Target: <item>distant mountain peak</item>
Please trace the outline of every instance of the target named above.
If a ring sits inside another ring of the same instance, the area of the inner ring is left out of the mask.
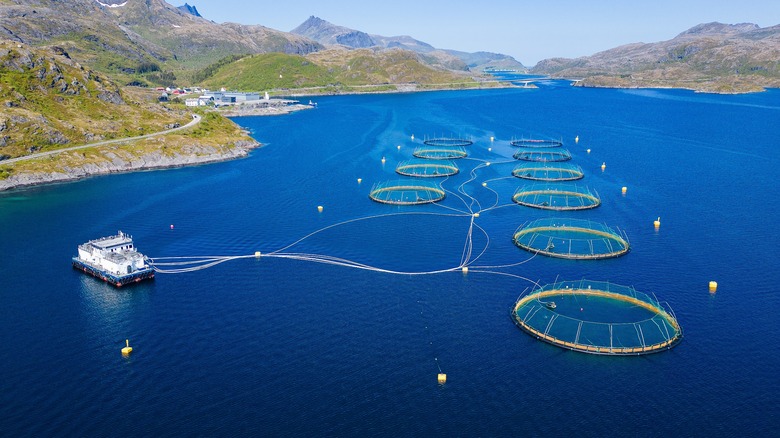
[[[438,64],[448,69],[462,70],[483,65],[487,63],[497,63],[508,68],[525,68],[520,63],[510,56],[485,52],[469,53],[452,50],[437,49],[429,44],[415,39],[409,36],[384,36],[372,34],[334,24],[312,15],[295,29],[292,29],[290,33],[306,37],[325,45],[339,45],[354,49],[371,47],[389,49],[394,48],[408,50],[422,55],[424,61],[432,65]]]
[[[377,45],[370,35],[364,32],[336,25],[312,15],[303,23],[291,31],[291,33],[310,38],[323,44],[337,44],[355,48],[365,48],[372,47]]]
[[[187,2],[183,5],[176,8],[180,10],[197,17],[202,17],[199,13],[197,9],[194,5],[189,5]]]

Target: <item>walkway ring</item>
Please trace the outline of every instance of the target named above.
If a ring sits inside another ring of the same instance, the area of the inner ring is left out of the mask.
[[[417,205],[437,202],[443,200],[446,195],[445,191],[436,183],[420,180],[410,180],[408,181],[389,181],[376,184],[372,187],[369,196],[372,200],[381,203],[395,205]]]
[[[513,242],[520,248],[534,253],[551,257],[579,260],[592,260],[618,257],[629,253],[630,245],[625,235],[612,229],[605,224],[581,219],[557,218],[541,218],[520,227],[513,235]]]
[[[461,138],[450,138],[443,137],[439,138],[426,139],[422,142],[426,145],[431,146],[459,147],[468,146],[473,144],[472,140]]]
[[[513,146],[529,148],[552,148],[561,147],[563,144],[563,142],[558,140],[534,139],[514,139],[509,142]]]
[[[656,299],[631,287],[602,282],[580,280],[560,282],[539,287],[520,297],[512,308],[511,317],[518,327],[540,340],[562,348],[591,354],[612,355],[640,355],[665,351],[677,345],[682,339],[682,330],[671,308],[666,303],[666,308]],[[604,321],[594,321],[587,316],[592,313],[606,314],[598,308],[611,310],[608,317],[615,319]],[[613,305],[625,309],[625,314],[616,313],[613,309],[603,307]],[[641,319],[631,320],[635,315],[642,315]]]

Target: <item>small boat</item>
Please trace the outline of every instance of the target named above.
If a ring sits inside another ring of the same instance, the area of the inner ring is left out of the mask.
[[[555,309],[557,306],[555,302],[547,302],[543,304],[549,309]]]

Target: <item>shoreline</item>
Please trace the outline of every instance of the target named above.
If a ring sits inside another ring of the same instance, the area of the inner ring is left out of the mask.
[[[352,88],[362,87],[367,88],[373,87],[377,88],[385,86],[401,86],[399,88],[384,90],[361,91],[357,90],[342,90],[322,92],[318,93],[314,92],[308,93],[301,90],[313,90],[318,89],[323,90],[328,87],[312,87],[282,90],[283,89],[271,90],[275,93],[281,93],[272,97],[272,99],[276,98],[287,97],[295,98],[304,97],[308,98],[312,97],[327,96],[355,95],[368,94],[401,94],[423,92],[452,91],[486,90],[493,89],[524,88],[513,84],[507,80],[487,80],[470,82],[467,84],[480,84],[484,83],[495,84],[490,86],[454,87],[434,86],[438,84],[429,85],[421,84],[388,84],[361,86],[352,86]]]
[[[171,156],[167,156],[158,151],[131,157],[118,155],[116,149],[109,149],[105,151],[106,160],[100,163],[86,163],[82,165],[73,167],[66,167],[64,172],[25,173],[17,175],[12,175],[0,181],[0,192],[4,192],[51,184],[71,182],[95,176],[142,171],[159,170],[223,162],[247,157],[250,151],[262,146],[258,141],[240,141],[235,143],[225,151],[219,151],[216,147],[192,145],[182,148],[189,150],[184,154],[176,153]]]
[[[265,106],[260,106],[260,104],[250,103],[251,104],[243,103],[228,108],[217,110],[219,114],[225,117],[269,116],[273,116],[290,114],[296,112],[315,108],[314,106],[302,104]]]
[[[571,85],[575,87],[588,88],[620,89],[623,90],[647,89],[670,90],[685,90],[703,94],[728,95],[740,95],[761,93],[766,92],[774,87],[756,86],[761,88],[749,89],[748,88],[742,89],[736,88],[728,90],[718,90],[706,87],[696,87],[686,86],[679,84],[676,85],[672,84],[667,85],[663,84],[653,84],[648,81],[642,82],[638,81],[633,85],[615,83],[607,83],[610,81],[605,81],[601,83],[590,81],[586,78],[584,79],[574,80],[567,78],[553,78],[572,81]]]

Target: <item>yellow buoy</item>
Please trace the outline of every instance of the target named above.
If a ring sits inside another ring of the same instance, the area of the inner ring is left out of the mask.
[[[437,377],[438,382],[439,384],[443,384],[446,383],[447,376],[443,373],[439,373]]]
[[[258,258],[262,256],[260,255],[262,255],[260,251],[256,251],[254,255]]]
[[[606,165],[604,161],[603,164],[601,166],[602,171],[604,171],[606,167]]]
[[[579,139],[579,136],[576,136],[575,139],[575,143],[578,143]]]
[[[483,182],[482,185],[483,187],[487,187],[487,182]]]
[[[382,157],[381,162],[384,164],[386,162],[386,158],[384,157]]]
[[[658,217],[653,223],[655,228],[659,228],[661,223],[660,221],[660,217]]]
[[[463,274],[467,274],[469,269],[468,268],[467,266],[463,266],[462,268],[462,272]]]
[[[591,149],[589,148],[585,151],[589,154],[591,151]]]
[[[716,281],[710,281],[709,284],[709,289],[710,293],[715,293],[717,290],[717,285],[718,285]]]
[[[317,208],[318,212],[321,212],[319,213],[323,212],[323,208],[324,210],[323,206],[318,206]]]
[[[476,218],[478,218],[480,215],[480,213],[473,213],[473,217]]]
[[[494,136],[491,136],[490,139],[491,142],[495,141],[494,140]]]
[[[130,340],[126,339],[126,347],[123,347],[121,350],[122,354],[125,355],[129,355],[133,350],[133,348],[129,346],[129,341]]]
[[[626,194],[627,190],[627,187],[625,186],[623,186],[621,190],[622,194]]]
[[[357,178],[357,180],[358,184],[362,183],[362,178]]]

